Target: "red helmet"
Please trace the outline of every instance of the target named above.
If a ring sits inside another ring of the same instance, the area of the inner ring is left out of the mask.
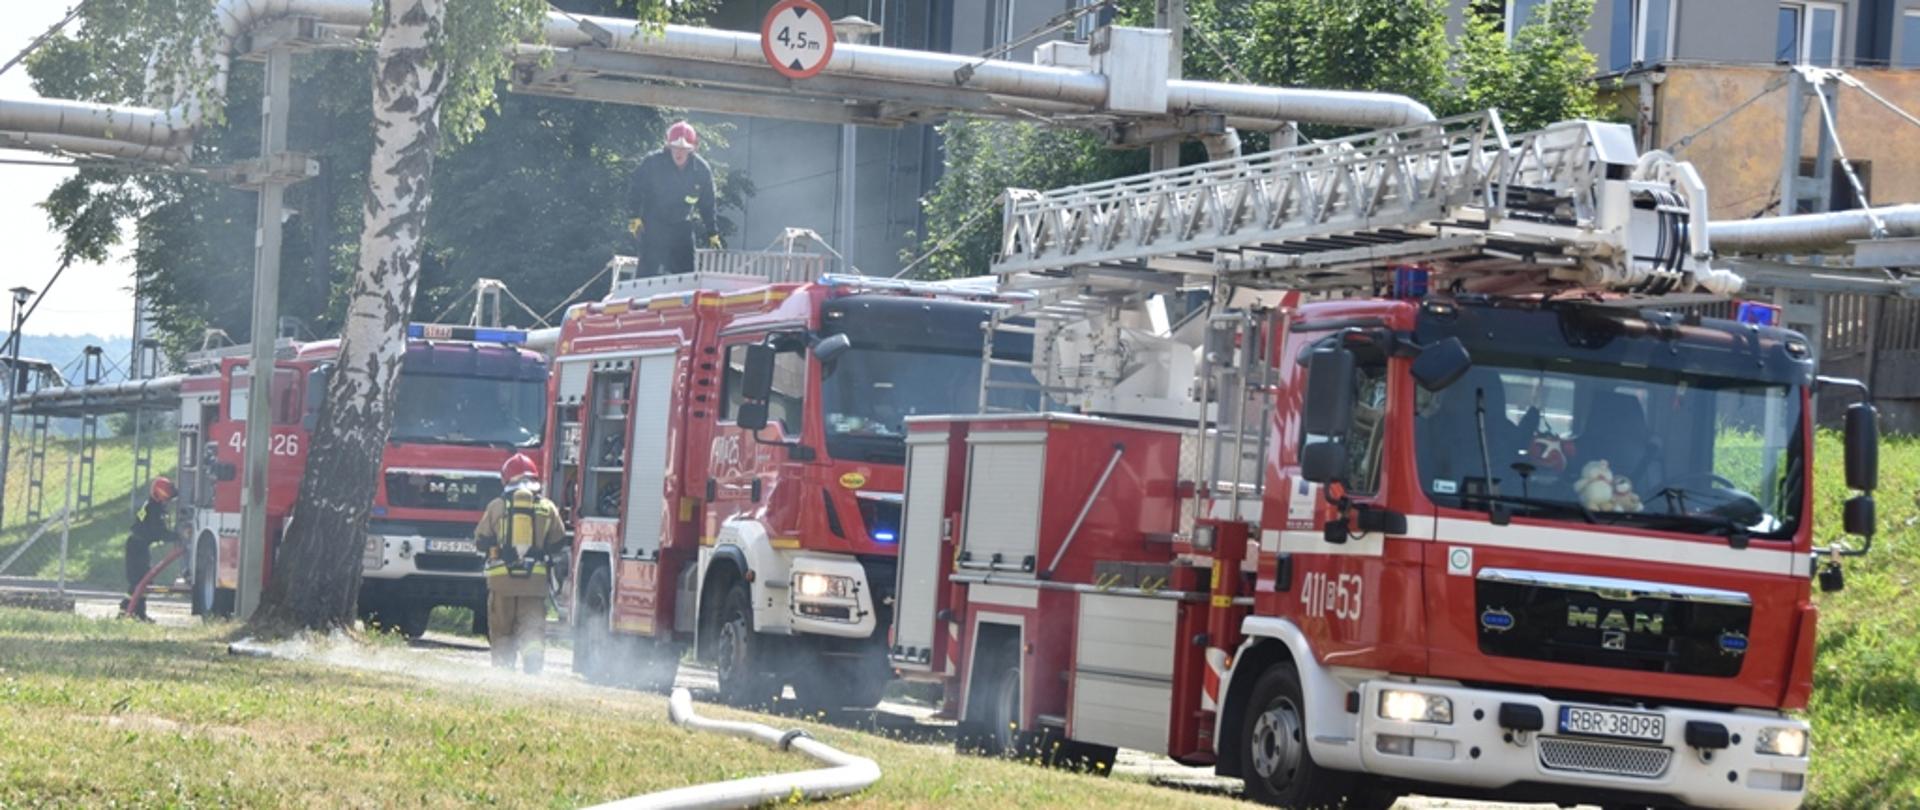
[[[691,124],[683,120],[674,123],[667,130],[666,139],[667,145],[671,147],[680,147],[689,149],[698,148],[698,137],[697,133]]]
[[[177,494],[177,488],[171,480],[163,476],[153,478],[150,487],[150,497],[155,500],[164,501],[172,500]]]
[[[527,453],[518,453],[506,461],[501,469],[501,477],[504,484],[512,485],[516,480],[525,477],[537,477],[540,473],[538,462]]]

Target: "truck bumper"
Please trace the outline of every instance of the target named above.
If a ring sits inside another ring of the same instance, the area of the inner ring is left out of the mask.
[[[468,606],[485,604],[486,587],[482,571],[484,560],[480,554],[461,551],[428,551],[428,538],[417,535],[391,535],[369,534],[363,558],[362,599],[392,599],[446,605]]]
[[[1632,712],[1664,717],[1664,736],[1657,742],[1564,734],[1560,730],[1561,707],[1614,708],[1585,703],[1556,701],[1539,695],[1382,679],[1360,684],[1360,754],[1365,771],[1382,776],[1491,791],[1521,787],[1565,786],[1567,796],[1580,796],[1579,788],[1664,795],[1697,807],[1796,808],[1803,802],[1808,758],[1760,753],[1757,749],[1765,729],[1794,729],[1805,735],[1808,724],[1774,712],[1744,710],[1729,712],[1674,708],[1632,708]],[[1450,700],[1451,723],[1399,721],[1382,717],[1382,693],[1389,690]],[[1724,728],[1727,748],[1703,749],[1688,744],[1688,724],[1707,737]],[[1501,726],[1503,706],[1509,717],[1538,717],[1544,724],[1539,732],[1519,732]]]

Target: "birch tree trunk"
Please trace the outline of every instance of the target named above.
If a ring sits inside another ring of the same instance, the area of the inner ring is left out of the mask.
[[[439,109],[448,74],[440,47],[445,35],[446,0],[387,0],[372,77],[374,139],[359,256],[337,362],[330,375],[290,526],[272,559],[270,581],[251,625],[262,633],[351,626],[361,579],[364,532],[392,419],[393,392],[406,344],[405,331],[419,271],[422,232],[431,197],[429,181],[439,138]]]

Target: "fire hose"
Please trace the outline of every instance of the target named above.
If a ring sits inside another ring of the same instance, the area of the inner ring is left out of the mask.
[[[146,590],[153,579],[163,570],[179,559],[183,554],[185,547],[184,543],[174,543],[168,553],[157,565],[153,566],[131,591],[122,608],[122,616],[133,616],[138,614],[139,607],[144,600]]]
[[[824,799],[857,793],[875,783],[882,774],[877,764],[868,758],[847,754],[814,739],[801,730],[782,731],[760,723],[708,719],[695,713],[689,691],[679,687],[670,696],[669,713],[674,723],[695,730],[708,731],[755,740],[780,750],[794,750],[820,761],[829,767],[804,771],[705,784],[647,794],[600,805],[592,810],[679,810],[753,807],[795,798]]]

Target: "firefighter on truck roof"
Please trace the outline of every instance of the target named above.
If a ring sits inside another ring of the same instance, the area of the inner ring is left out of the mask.
[[[696,153],[699,137],[691,124],[681,120],[668,127],[665,146],[643,158],[631,178],[628,190],[629,230],[638,241],[639,277],[693,272],[696,241],[719,248],[714,182],[710,165]]]
[[[494,666],[511,669],[520,658],[527,674],[539,674],[544,664],[544,630],[548,590],[547,559],[550,553],[564,553],[566,543],[558,508],[540,493],[538,462],[523,452],[510,458],[500,470],[505,492],[488,504],[474,534],[477,547],[486,557],[485,572],[488,594],[488,636]]]

